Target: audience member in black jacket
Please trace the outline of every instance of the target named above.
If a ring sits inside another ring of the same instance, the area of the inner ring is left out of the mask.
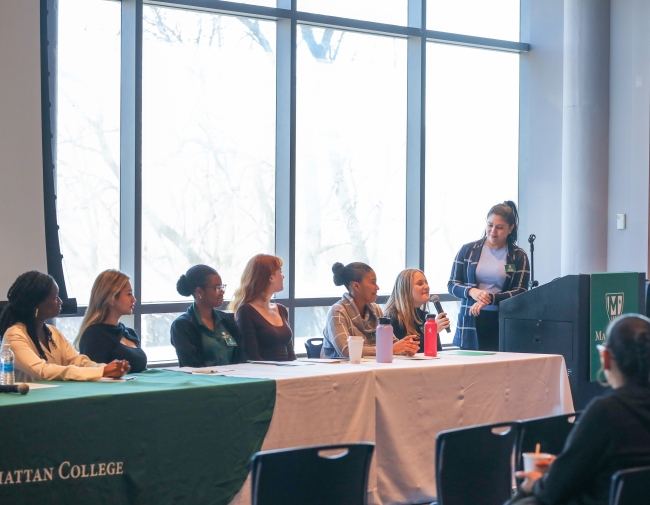
[[[424,352],[424,325],[427,312],[421,308],[429,302],[430,289],[426,278],[422,271],[415,269],[406,269],[399,273],[396,279],[394,287],[384,309],[385,316],[390,317],[394,335],[397,339],[401,340],[407,336],[415,335],[419,337],[419,352]],[[450,322],[445,312],[436,315],[437,329],[437,351],[442,350],[439,334],[442,330],[450,326]]]
[[[573,429],[562,452],[551,465],[543,478],[539,472],[517,475],[526,478],[518,495],[508,503],[522,505],[607,505],[612,476],[617,470],[650,465],[650,319],[637,315],[627,315],[615,320],[608,328],[606,345],[600,349],[602,367],[609,383],[613,389],[603,396],[592,400]]]
[[[225,286],[216,270],[206,265],[197,265],[190,268],[177,282],[177,291],[184,296],[193,296],[194,302],[187,311],[176,319],[171,325],[171,342],[175,349],[181,366],[202,367],[233,364],[246,361],[242,348],[240,334],[233,315],[216,309],[223,304]]]
[[[125,273],[110,269],[99,274],[93,285],[87,311],[85,315],[78,335],[74,343],[75,347],[83,354],[98,363],[109,363],[114,360],[121,360],[128,361],[131,373],[139,373],[146,369],[147,363],[147,357],[141,346],[139,337],[134,330],[123,325],[119,320],[122,316],[131,315],[136,301],[129,278]]]

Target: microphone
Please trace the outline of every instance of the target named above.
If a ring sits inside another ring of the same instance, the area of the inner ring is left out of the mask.
[[[29,391],[29,385],[22,383],[11,385],[0,385],[0,393],[19,393],[22,395],[26,395]]]
[[[439,314],[443,312],[444,312],[440,302],[439,296],[437,295],[431,295],[429,300],[433,303],[435,308],[438,313]],[[449,327],[448,327],[444,329],[446,330],[447,334],[451,331]]]

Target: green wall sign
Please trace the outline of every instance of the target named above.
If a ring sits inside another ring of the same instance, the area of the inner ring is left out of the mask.
[[[635,272],[625,272],[623,273],[597,273],[591,274],[590,291],[590,377],[592,382],[596,381],[600,365],[599,353],[596,346],[604,343],[606,329],[610,322],[622,314],[631,313],[637,313],[639,309],[639,274]]]

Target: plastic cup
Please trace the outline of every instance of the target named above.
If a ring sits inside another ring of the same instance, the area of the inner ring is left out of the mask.
[[[361,362],[364,341],[364,337],[353,336],[349,336],[347,340],[348,344],[349,357],[350,363],[356,364],[360,364]]]
[[[532,472],[536,471],[538,472],[545,473],[549,465],[553,458],[553,455],[546,453],[541,453],[529,452],[523,454],[524,473]],[[538,467],[537,464],[539,462],[543,464]]]

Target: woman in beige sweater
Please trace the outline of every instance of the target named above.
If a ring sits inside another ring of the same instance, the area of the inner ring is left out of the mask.
[[[52,380],[67,380],[88,381],[97,380],[103,377],[119,378],[129,371],[128,362],[117,360],[105,365],[93,362],[87,356],[78,354],[61,333],[53,326],[45,324],[46,320],[57,317],[61,309],[58,286],[52,277],[37,271],[30,271],[19,276],[7,293],[9,303],[0,314],[0,333],[3,343],[9,343],[15,357],[16,382],[25,382]]]

